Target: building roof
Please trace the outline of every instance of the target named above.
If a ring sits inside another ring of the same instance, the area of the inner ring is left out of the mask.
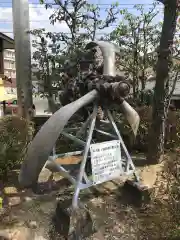
[[[152,90],[154,88],[155,84],[155,75],[152,69],[151,68],[147,69],[149,70],[149,73],[151,77],[149,81],[147,81],[146,86],[146,90]],[[180,99],[180,77],[179,77],[176,83],[175,89],[173,93],[172,99]],[[180,65],[180,58],[178,55],[177,57],[173,57],[173,61],[175,64]],[[171,89],[171,86],[170,87]]]
[[[14,49],[14,39],[13,39],[10,37],[6,35],[1,32],[0,33],[0,39],[3,39],[3,48],[6,49]]]
[[[180,99],[180,79],[178,79],[177,83],[176,81],[176,86],[174,91],[173,94],[172,99]],[[148,81],[146,84],[146,90],[153,90],[155,85],[155,81]],[[171,89],[171,86],[170,87]]]
[[[1,32],[0,33],[0,38],[9,42],[14,43],[14,39],[13,39],[10,37]]]

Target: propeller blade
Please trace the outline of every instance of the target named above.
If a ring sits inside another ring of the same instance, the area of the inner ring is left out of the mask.
[[[20,172],[19,179],[20,184],[24,187],[29,187],[38,181],[38,177],[50,154],[60,134],[64,128],[71,116],[81,108],[86,105],[92,102],[96,98],[98,97],[98,93],[95,89],[84,96],[77,100],[63,107],[54,113],[41,128],[29,146],[26,157],[22,164]]]
[[[140,118],[137,112],[124,100],[120,106],[121,108],[121,110],[125,117],[129,123],[132,129],[135,136],[137,135],[138,127],[139,129]]]

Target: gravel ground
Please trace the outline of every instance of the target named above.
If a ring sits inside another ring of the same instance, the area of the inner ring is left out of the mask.
[[[115,239],[128,240],[158,240],[160,236],[156,236],[153,230],[148,231],[146,226],[148,217],[146,214],[147,205],[136,207],[127,204],[126,198],[122,191],[122,181],[112,181],[99,185],[88,190],[84,190],[81,196],[82,202],[86,205],[90,212],[95,226],[99,233],[86,238],[87,240],[98,239],[117,240]],[[14,240],[43,239],[64,239],[60,237],[53,238],[48,235],[52,225],[52,218],[59,198],[64,199],[72,196],[73,190],[71,186],[58,175],[53,176],[56,182],[56,187],[53,189],[49,188],[50,184],[47,180],[50,176],[46,176],[47,172],[45,172],[42,178],[46,183],[46,187],[47,193],[42,195],[36,195],[29,191],[17,191],[17,193],[10,192],[7,198],[10,198],[14,197],[11,202],[11,207],[7,214],[1,215],[0,231],[12,233],[16,235],[20,234],[20,237],[10,237],[8,238]],[[131,196],[134,197],[135,193],[131,191]],[[19,203],[17,200],[18,196],[20,198]]]

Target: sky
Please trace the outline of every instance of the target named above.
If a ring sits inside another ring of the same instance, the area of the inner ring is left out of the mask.
[[[48,31],[57,32],[68,32],[68,29],[65,23],[58,23],[54,25],[49,24],[49,17],[51,14],[53,10],[51,9],[46,10],[43,6],[38,4],[40,2],[37,0],[29,0],[29,5],[30,25],[30,29],[45,28],[47,32]],[[0,0],[0,32],[2,32],[7,35],[13,38],[12,10],[12,0]],[[153,1],[154,0],[119,0],[115,1],[111,0],[89,0],[89,3],[98,4],[101,9],[101,18],[105,17],[105,10],[110,4],[114,2],[118,2],[121,9],[127,8],[127,9],[133,13],[137,13],[136,12],[133,8],[134,3],[135,4],[143,4],[146,9],[150,8]],[[158,6],[157,8],[158,8],[160,12],[156,20],[157,21],[162,20],[163,14],[163,10],[162,6]],[[116,27],[116,22],[113,26],[106,30],[106,33]],[[47,0],[47,2],[53,2],[53,0]]]

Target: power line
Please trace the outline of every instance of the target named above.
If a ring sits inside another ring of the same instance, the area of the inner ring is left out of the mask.
[[[48,3],[44,4],[36,3],[29,3],[29,7],[32,8],[44,8],[46,4],[50,4],[52,6],[59,6],[58,4],[54,3]],[[143,3],[145,4],[139,3],[121,3],[123,4],[119,4],[118,8],[121,8],[121,6],[125,6],[123,7],[130,6],[140,5],[145,6],[153,6],[153,4],[149,4]],[[104,6],[108,7],[109,5],[109,7],[113,4],[108,3],[110,4],[100,3],[92,3],[97,6]],[[0,2],[0,4],[8,4],[8,5],[13,3],[11,2]],[[134,7],[130,7],[132,8],[125,8],[128,9],[134,9]],[[103,8],[101,7],[101,9],[105,9],[107,8]]]
[[[30,20],[30,22],[44,22],[51,21],[49,19],[46,19],[42,20]],[[12,20],[6,19],[0,19],[0,22],[8,23],[12,23]],[[162,9],[157,9],[158,11],[158,13],[163,13],[163,11],[159,11]],[[134,10],[135,10],[135,9],[134,8]]]
[[[134,4],[130,3],[122,3],[124,4],[120,4],[120,6],[132,6],[138,4],[145,6],[151,6],[154,4],[142,4],[138,3]],[[37,22],[49,22],[49,20],[45,19],[47,20],[31,20],[30,23]],[[40,8],[44,9],[44,5],[37,3],[32,3],[29,5],[34,5],[33,8],[36,4],[36,6],[41,6]],[[4,19],[5,20],[1,19],[0,22],[7,23],[12,23],[12,20]],[[98,4],[98,3],[94,5],[105,6],[109,6],[112,4],[106,4],[100,3]],[[10,2],[1,2],[0,4],[4,3],[5,4],[12,3]],[[51,3],[47,3],[50,4],[58,6],[58,4]],[[126,8],[127,9],[132,9],[136,10],[136,9],[132,7],[133,8],[128,8],[130,7]],[[117,25],[111,25],[111,27],[117,27]],[[100,11],[102,9],[106,9],[101,7]],[[32,8],[32,6],[29,7]],[[54,9],[56,9],[55,7]],[[159,10],[161,10],[160,8]],[[8,31],[7,33],[9,33]],[[10,33],[12,33],[11,31]],[[101,34],[103,34],[102,32]]]
[[[123,3],[118,5],[129,6],[138,5],[149,6],[153,6],[153,4],[151,3],[147,4],[149,3]],[[58,4],[54,3],[50,2],[52,3],[47,2],[43,4],[37,3],[29,3],[29,5],[37,5],[44,6],[42,5],[48,4],[57,5],[58,7]],[[111,4],[112,3],[107,4],[109,3],[92,3],[95,5],[110,6]],[[4,2],[0,2],[2,4],[11,4],[12,2],[13,1],[8,2],[6,1]]]
[[[149,3],[142,3],[144,4],[140,3],[123,3],[119,5],[152,5],[150,6],[154,5],[151,3],[147,4]],[[93,3],[96,5],[112,5],[109,3],[110,4],[106,3]],[[31,3],[29,4],[38,5],[44,5],[39,3]],[[47,4],[57,5],[59,4],[53,3],[47,3],[49,2],[45,3],[44,4]]]
[[[45,7],[39,7],[41,8],[35,7],[29,7],[29,9],[40,9],[49,10],[47,9],[51,10],[53,10],[60,9],[58,7],[56,8],[48,8],[46,9]],[[137,11],[137,9],[133,7],[132,8],[128,8],[118,7],[117,10],[132,10]],[[108,10],[108,8],[102,7],[100,7],[99,10]],[[2,8],[6,8],[7,7],[3,6],[0,5],[1,10]],[[163,8],[157,8],[159,9],[155,9],[158,10],[163,10]],[[68,8],[68,10],[73,10],[73,8]]]
[[[133,7],[136,5],[149,6],[153,6],[153,4],[149,4],[143,3],[145,4],[137,3],[121,3],[123,4],[119,4],[118,9],[122,9],[126,8],[128,10],[137,10]],[[40,8],[44,9],[45,8],[45,4],[36,3],[29,3],[29,8],[39,8],[42,9]],[[103,10],[107,9],[108,5],[109,7],[113,4],[98,3],[94,3],[94,5],[99,6],[100,6],[100,11],[101,10]],[[12,4],[12,2],[0,2],[0,4],[4,4],[2,5],[7,4]],[[58,4],[54,3],[45,3],[48,4],[49,4],[53,6],[59,6]],[[126,7],[127,6],[133,6],[131,7]],[[101,7],[102,6],[107,6],[105,7]],[[125,7],[121,7],[122,6],[123,6]],[[52,8],[55,9],[57,8]],[[69,9],[71,9],[70,7]],[[163,9],[162,7],[161,9]],[[1,5],[0,6],[1,8]]]
[[[106,8],[111,7],[111,5],[109,4],[105,5],[99,4],[95,4],[96,6],[101,8],[102,9],[108,9]],[[124,5],[119,5],[118,8],[125,9],[123,8],[128,9],[135,9],[135,7],[131,6],[133,7],[127,7]],[[29,6],[29,8],[39,8],[37,9],[45,8],[45,5],[41,5],[43,6]],[[52,5],[57,7],[60,5]],[[143,5],[147,7],[149,6],[145,5]],[[53,10],[55,7],[52,7]],[[164,8],[162,7],[161,7],[162,9]]]
[[[50,20],[46,20],[48,19],[44,20],[33,20],[28,22],[32,23],[36,22],[34,23],[48,22],[49,22],[51,25]],[[0,23],[3,23],[1,22],[6,23],[13,23],[13,21],[7,20],[8,21],[4,20],[0,20]],[[118,26],[116,25],[110,25],[113,26]],[[57,23],[58,23],[58,22],[57,21]]]
[[[68,35],[72,34],[69,32],[50,32],[53,34],[63,34],[61,33]],[[1,32],[0,30],[1,33],[8,34],[13,34],[13,31],[7,31],[3,32],[5,31]],[[109,33],[105,32],[100,33],[102,32],[100,32],[95,34],[98,35],[106,35]],[[83,33],[79,33],[76,35],[83,35],[88,33],[85,32],[81,32]],[[180,34],[180,33],[175,33],[175,35],[179,36]],[[48,33],[43,33],[41,34],[45,35]]]
[[[32,23],[36,23],[49,22],[51,24],[49,19],[44,19],[40,20],[31,20],[28,22]],[[13,24],[13,21],[12,20],[8,20],[4,19],[6,20],[0,19],[0,23],[11,24]],[[119,25],[110,25],[112,26],[116,26],[116,27]]]
[[[1,32],[0,30],[1,33],[8,34],[13,34],[13,31],[7,31],[3,32],[5,31]],[[108,32],[103,32],[101,33],[97,33],[95,34],[102,35],[106,35],[107,33]],[[61,33],[63,33],[67,35],[70,35],[72,33],[64,32],[58,32],[58,34]],[[88,34],[84,32],[82,33],[76,34],[79,35]],[[56,34],[56,32],[51,32],[54,34]],[[44,35],[46,35],[46,33],[41,33]]]
[[[118,7],[119,10],[127,9],[128,10],[138,10],[136,8],[132,7],[127,7],[129,8],[125,7]],[[31,7],[31,6],[28,8],[33,9],[45,9],[46,11],[46,8],[44,6],[40,7]],[[105,10],[108,8],[106,7],[100,7],[100,10]],[[156,7],[156,10],[163,10],[163,8],[159,8],[157,9]],[[57,8],[53,8],[55,7],[51,8],[47,8],[50,9],[59,9]],[[1,6],[0,4],[0,7],[7,7],[5,6]],[[70,10],[74,8],[68,8]]]
[[[31,20],[28,22],[33,23],[49,22],[50,24],[50,20],[48,19],[43,19],[41,20]],[[0,19],[0,23],[2,23],[2,22],[6,24],[7,22],[7,24],[12,23],[14,22],[12,20],[8,20],[4,19],[6,20]],[[110,25],[113,26],[115,25]],[[116,24],[115,26],[117,26]],[[58,23],[58,22],[57,21],[57,23]]]
[[[4,19],[0,19],[0,22],[7,23],[12,23],[12,20]],[[30,20],[30,22],[46,22],[50,21],[46,19],[44,20]],[[121,7],[121,5],[124,6],[129,6],[134,5],[136,4],[126,3],[122,3],[124,4],[120,4]],[[105,4],[101,3],[103,4],[96,4],[94,5],[105,6],[109,6],[112,4]],[[151,6],[154,4],[142,4],[140,5],[147,6]],[[30,3],[33,5],[41,5],[43,4],[34,3]],[[136,9],[132,7],[133,8],[128,8],[130,7],[126,8],[127,10],[131,9],[132,10],[136,10]],[[0,4],[4,3],[6,4],[11,2],[0,2]],[[106,9],[107,8],[102,8],[101,6],[100,10]],[[157,11],[162,10],[162,8],[160,9],[156,9]],[[45,7],[43,6],[40,8],[45,9]],[[120,10],[122,9],[118,7],[119,11]],[[52,5],[56,5],[58,4],[54,4]],[[32,8],[32,6],[29,7]],[[138,4],[140,3],[135,3]],[[54,9],[56,9],[55,7]],[[159,13],[161,13],[160,11]]]

